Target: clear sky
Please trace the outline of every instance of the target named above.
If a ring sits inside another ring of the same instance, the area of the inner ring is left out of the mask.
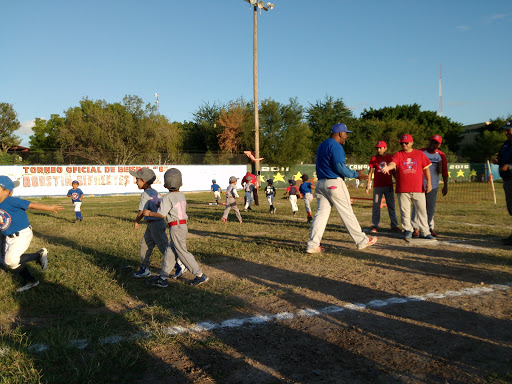
[[[269,98],[284,103],[295,96],[305,108],[328,96],[342,98],[358,117],[364,109],[417,103],[425,110],[439,111],[439,65],[442,65],[443,110],[446,117],[464,124],[472,124],[512,114],[512,0],[275,0],[275,9],[258,13],[259,101]],[[87,0],[0,0],[0,45],[2,56],[0,63],[0,101],[13,104],[23,128],[17,132],[27,146],[33,120],[37,117],[46,119],[77,105],[83,97],[119,103],[126,94],[139,96],[146,102],[155,102],[154,94],[159,93],[160,112],[172,121],[190,121],[200,105],[227,102],[241,97],[252,101],[253,14],[251,5],[243,0]]]

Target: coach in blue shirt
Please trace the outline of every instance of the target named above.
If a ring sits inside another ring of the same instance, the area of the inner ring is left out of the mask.
[[[492,162],[499,165],[499,172],[500,176],[503,180],[503,186],[505,193],[507,208],[510,215],[512,215],[512,120],[509,120],[503,127],[507,139],[504,143],[499,152],[497,158]],[[505,245],[512,245],[512,234],[504,240]]]
[[[345,177],[361,179],[367,179],[362,170],[358,172],[349,169],[345,163],[345,152],[342,146],[347,139],[350,132],[345,124],[339,123],[332,126],[330,137],[321,143],[317,150],[316,159],[316,171],[318,182],[316,187],[317,211],[313,220],[310,236],[307,246],[306,253],[313,253],[325,252],[320,243],[329,218],[332,206],[335,207],[344,225],[356,244],[357,248],[361,250],[377,242],[377,237],[368,237],[362,231],[357,219],[354,214],[351,206],[349,193],[344,181]]]

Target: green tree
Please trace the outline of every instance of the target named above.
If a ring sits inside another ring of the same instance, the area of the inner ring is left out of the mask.
[[[35,119],[35,124],[32,130],[34,134],[29,137],[31,150],[29,157],[30,161],[35,164],[62,163],[65,161],[64,160],[59,139],[60,131],[64,124],[64,118],[54,113],[49,120],[38,118]]]
[[[512,115],[507,118],[498,118],[490,121],[490,124],[485,125],[481,128],[480,132],[476,137],[474,143],[473,143],[462,148],[462,153],[465,158],[472,162],[480,163],[495,158],[503,143],[506,139],[503,128],[506,122],[512,118]]]
[[[306,120],[312,133],[311,140],[311,150],[315,152],[321,142],[330,136],[330,130],[333,125],[337,123],[345,123],[351,131],[352,124],[356,121],[351,110],[346,106],[341,98],[334,100],[334,98],[330,96],[326,96],[324,101],[317,101],[314,105],[310,104],[306,111]]]
[[[80,101],[80,107],[68,108],[64,125],[60,129],[59,139],[63,151],[78,154],[89,161],[99,164],[130,164],[136,162],[156,161],[157,155],[160,162],[159,152],[163,150],[172,151],[179,143],[179,133],[169,122],[165,117],[156,113],[155,107],[150,104],[144,105],[141,99],[135,96],[126,96],[122,103],[111,103],[101,100],[94,101],[86,98]]]
[[[218,135],[223,131],[223,127],[216,125],[222,108],[222,106],[215,104],[211,105],[208,103],[203,103],[194,114],[194,119],[193,124],[188,124],[184,125],[183,138],[183,147],[184,151],[199,152],[216,152],[220,150],[218,139]]]
[[[5,152],[13,146],[16,146],[20,144],[20,138],[13,133],[19,129],[21,125],[17,117],[17,114],[12,105],[4,102],[0,103],[0,151]]]
[[[443,136],[443,146],[453,152],[457,152],[461,139],[461,135],[463,131],[463,127],[461,123],[453,122],[449,118],[438,116],[436,112],[430,111],[421,111],[421,107],[417,103],[410,105],[404,105],[393,107],[386,107],[379,109],[370,108],[369,111],[365,109],[361,115],[361,120],[378,120],[382,121],[399,120],[414,122],[423,127],[426,134],[425,137],[430,137],[435,134]],[[413,135],[417,146],[422,146],[427,144],[420,141]]]
[[[308,125],[303,120],[303,107],[298,103],[297,99],[290,99],[288,104],[281,104],[268,98],[261,103],[261,110],[259,114],[260,120],[261,144],[260,155],[265,158],[265,162],[279,166],[288,166],[302,162],[310,162],[312,153],[310,149],[311,145],[311,132]]]
[[[388,153],[392,154],[401,149],[399,143],[401,135],[407,133],[413,136],[415,143],[415,148],[419,148],[418,143],[423,143],[426,139],[426,134],[423,128],[415,122],[406,120],[399,120],[393,119],[381,121],[376,119],[371,120],[362,120],[355,122],[351,129],[353,132],[349,134],[348,138],[344,146],[347,156],[348,163],[367,163],[376,154],[375,145],[377,141],[384,140],[388,145]]]

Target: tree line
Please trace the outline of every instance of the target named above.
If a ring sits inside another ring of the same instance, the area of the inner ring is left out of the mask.
[[[245,150],[254,150],[254,106],[252,102],[240,99],[221,104],[204,103],[194,112],[192,121],[173,122],[159,113],[156,105],[146,103],[138,96],[126,95],[121,102],[109,103],[103,100],[82,99],[77,106],[68,108],[62,115],[53,113],[48,120],[36,118],[30,142],[31,151],[25,161],[36,164],[67,163],[73,153],[74,162],[105,164],[166,163],[184,163],[195,153],[204,154],[202,161],[206,163],[228,162]],[[329,135],[332,124],[343,122],[353,131],[344,145],[349,162],[366,163],[375,153],[374,145],[379,139],[388,142],[389,154],[399,150],[399,137],[408,132],[414,137],[417,148],[426,144],[429,137],[437,133],[443,137],[443,150],[451,161],[464,161],[483,162],[494,155],[504,140],[501,129],[506,119],[498,118],[482,128],[477,144],[461,150],[460,145],[463,125],[432,111],[422,111],[418,104],[364,110],[357,118],[340,98],[326,97],[304,107],[294,97],[284,104],[268,98],[259,105],[260,156],[265,158],[265,163],[280,166],[287,166],[303,163],[314,163],[316,148]],[[21,143],[15,132],[21,127],[12,104],[0,103],[0,149],[4,156],[8,149]]]

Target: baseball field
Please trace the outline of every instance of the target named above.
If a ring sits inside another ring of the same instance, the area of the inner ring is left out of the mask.
[[[383,209],[378,244],[358,252],[334,210],[323,238],[324,254],[304,254],[309,231],[302,199],[299,203],[299,215],[293,217],[289,201],[281,198],[284,190],[278,190],[275,215],[269,215],[267,202],[260,192],[260,205],[251,212],[242,212],[244,222],[240,225],[232,212],[226,225],[220,221],[224,206],[209,205],[213,200],[211,193],[187,193],[189,222],[188,247],[211,280],[197,288],[186,284],[194,277],[188,273],[165,288],[147,286],[144,280],[131,277],[139,265],[139,244],[145,228],[132,228],[140,196],[93,197],[85,194],[82,207],[84,222],[75,223],[72,205],[68,198],[43,198],[36,201],[65,204],[66,210],[57,214],[38,211],[28,211],[35,236],[29,251],[45,247],[49,250],[49,267],[43,273],[34,262],[30,268],[42,284],[24,293],[15,293],[20,283],[16,276],[0,269],[0,383],[503,383],[512,382],[512,250],[499,240],[512,232],[512,220],[506,211],[503,190],[497,185],[497,201],[465,199],[463,192],[455,202],[441,201],[436,208],[437,242],[407,244],[399,234],[390,232],[387,211]],[[370,201],[355,199],[353,207],[363,229],[371,226]],[[151,265],[152,273],[159,273],[162,255],[155,249]],[[363,190],[349,189],[354,196],[363,196]],[[456,195],[456,183],[449,190]]]

